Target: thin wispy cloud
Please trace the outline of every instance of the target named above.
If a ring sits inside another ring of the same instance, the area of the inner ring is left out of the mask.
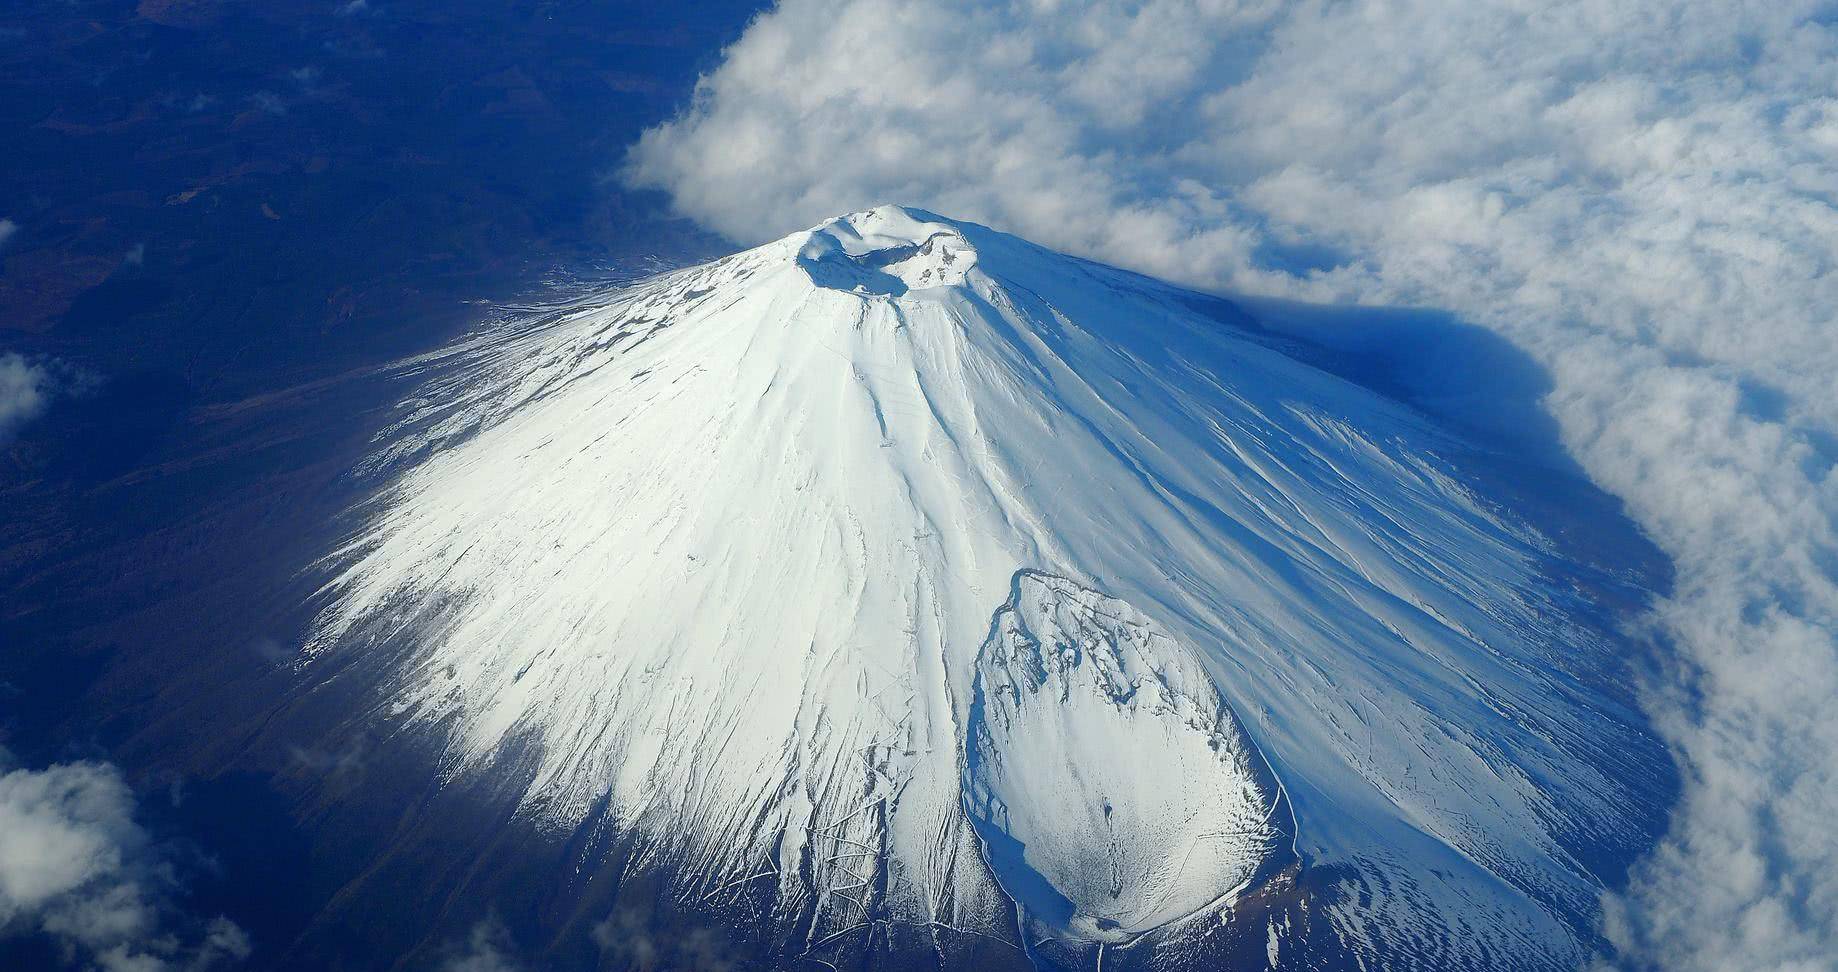
[[[450,948],[439,966],[441,972],[521,972],[526,967],[515,958],[515,948],[503,923],[495,919],[487,919],[474,926],[464,941]]]
[[[1838,408],[1838,275],[1838,5],[1816,2],[1354,2],[1298,5],[1161,0],[1083,5],[957,0],[788,0],[750,26],[678,120],[647,133],[628,159],[629,182],[666,191],[680,211],[744,243],[773,237],[839,213],[893,200],[988,223],[1061,249],[1212,289],[1334,301],[1422,304],[1450,310],[1509,337],[1546,365],[1556,386],[1548,402],[1571,449],[1676,561],[1676,588],[1654,617],[1678,650],[1679,668],[1645,693],[1654,720],[1681,759],[1686,786],[1669,835],[1606,907],[1607,931],[1627,964],[1683,969],[1829,968],[1838,942],[1838,838],[1827,825],[1838,792]]]
[[[17,353],[0,354],[0,444],[7,442],[22,426],[42,413],[49,400],[53,378],[48,368]]]

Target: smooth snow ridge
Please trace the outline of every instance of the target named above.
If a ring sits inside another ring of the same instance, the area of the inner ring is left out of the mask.
[[[887,923],[1004,937],[1010,899],[1036,933],[1076,942],[1137,938],[1219,906],[1293,848],[1308,866],[1375,878],[1320,903],[1348,948],[1402,965],[1569,964],[1590,948],[1599,879],[1590,856],[1637,844],[1662,759],[1618,690],[1602,686],[1615,646],[1541,536],[1478,502],[1445,457],[1463,449],[1409,409],[1310,367],[1192,307],[1191,295],[915,210],[884,207],[616,292],[471,346],[419,398],[379,459],[394,476],[335,565],[307,662],[354,652],[384,668],[385,718],[443,731],[456,778],[483,772],[513,751],[531,759],[525,811],[562,829],[604,812],[620,830],[645,836],[698,903],[775,887],[776,910],[810,950],[836,947]]]

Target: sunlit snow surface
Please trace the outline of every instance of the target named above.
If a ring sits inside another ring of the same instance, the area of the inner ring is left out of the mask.
[[[1232,902],[1293,862],[1356,884],[1315,904],[1355,957],[1421,967],[1570,965],[1592,948],[1599,864],[1645,839],[1661,757],[1613,682],[1619,646],[1541,535],[1474,496],[1446,457],[1464,448],[1413,410],[1290,358],[1263,339],[1195,310],[1189,294],[917,211],[886,208],[850,216],[715,263],[663,276],[467,345],[430,382],[377,460],[393,477],[337,555],[305,669],[346,652],[385,662],[379,718],[441,732],[455,779],[491,772],[508,753],[535,761],[524,812],[562,831],[599,812],[655,848],[689,901],[714,902],[766,881],[810,947],[884,920],[1003,938],[989,903],[1013,901],[1034,939],[1122,943],[1231,919]],[[1282,928],[1257,931],[1258,954],[1282,955]]]

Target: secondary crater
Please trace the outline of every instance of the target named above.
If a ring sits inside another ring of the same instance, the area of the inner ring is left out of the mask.
[[[1015,576],[1010,598],[996,613],[979,657],[966,748],[964,792],[966,808],[999,885],[1044,932],[1064,940],[1120,944],[1231,899],[1290,862],[1293,821],[1278,781],[1192,653],[1128,604],[1064,578],[1025,569]]]

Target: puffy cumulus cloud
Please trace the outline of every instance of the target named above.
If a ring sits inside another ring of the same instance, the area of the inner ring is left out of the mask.
[[[1678,648],[1678,669],[1647,691],[1654,718],[1679,755],[1687,783],[1669,835],[1604,911],[1624,963],[1679,968],[1838,968],[1838,835],[1828,825],[1838,792],[1838,330],[1838,5],[1807,1],[1349,0],[1292,4],[1191,0],[1071,5],[1045,0],[787,0],[749,26],[679,119],[647,133],[628,158],[628,181],[668,191],[680,211],[742,242],[769,238],[839,212],[895,200],[986,222],[1058,248],[1204,287],[1324,300],[1435,305],[1502,332],[1545,363],[1556,385],[1548,403],[1576,455],[1675,559],[1677,582],[1655,617]]]
[[[1061,9],[1051,4],[850,0],[791,0],[753,23],[716,72],[699,85],[695,105],[683,119],[647,133],[633,152],[629,174],[635,184],[667,188],[681,211],[738,240],[754,242],[850,209],[895,200],[925,205],[952,216],[980,218],[1065,250],[1098,255],[1181,279],[1214,282],[1230,268],[1246,265],[1258,238],[1250,228],[1222,217],[1223,199],[1179,170],[1177,160],[1215,77],[1229,71],[1247,39],[1269,31],[1277,5],[1158,3]]]
[[[247,934],[221,916],[198,929],[187,945],[174,930],[183,921],[172,912],[176,878],[166,858],[134,818],[135,799],[116,768],[105,764],[79,761],[38,770],[15,768],[0,773],[0,935],[43,934],[57,942],[72,964],[114,972],[198,972],[240,962],[252,951]],[[0,769],[5,769],[5,753],[0,750]]]

